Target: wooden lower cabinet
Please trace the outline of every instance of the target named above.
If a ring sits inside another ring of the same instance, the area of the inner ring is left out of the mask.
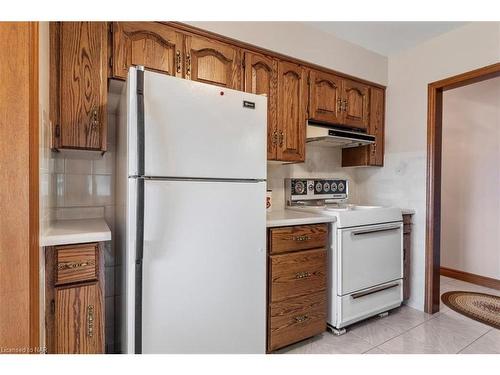
[[[412,214],[404,214],[403,217],[403,300],[408,300],[410,296],[410,283],[411,261],[411,236],[412,218]]]
[[[275,350],[326,331],[327,271],[328,224],[307,225],[272,228],[268,230],[268,325],[267,349],[269,353]],[[300,249],[296,247],[300,242]],[[288,243],[288,248],[283,247]]]
[[[103,247],[98,243],[49,247],[45,249],[46,265],[46,311],[45,315],[47,352],[53,354],[97,354],[104,353],[104,268]],[[66,275],[70,273],[72,277],[60,277]]]

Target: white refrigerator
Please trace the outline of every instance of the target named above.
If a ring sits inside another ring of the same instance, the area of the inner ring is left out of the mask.
[[[267,98],[255,95],[151,72],[138,67],[130,69],[126,85],[121,95],[117,118],[116,197],[116,244],[122,263],[120,314],[121,344],[123,353],[265,353],[266,329],[266,224],[265,205]]]

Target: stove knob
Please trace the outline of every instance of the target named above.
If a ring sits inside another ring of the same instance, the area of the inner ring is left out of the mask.
[[[331,190],[332,192],[336,192],[337,190],[337,185],[334,181],[331,185]]]
[[[326,194],[328,192],[330,188],[330,184],[327,182],[326,181],[323,185],[323,189]]]
[[[317,182],[315,188],[317,193],[320,193],[322,189],[322,185],[321,182]]]
[[[340,192],[343,192],[345,187],[344,183],[340,182],[338,185],[338,188]]]
[[[312,192],[313,192],[314,188],[314,182],[312,181],[311,180],[309,184],[308,182],[308,190]]]
[[[294,187],[295,194],[303,194],[305,190],[305,187],[303,182],[301,181],[296,181]]]

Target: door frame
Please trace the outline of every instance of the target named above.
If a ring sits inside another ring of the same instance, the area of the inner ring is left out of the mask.
[[[440,244],[441,222],[441,170],[442,148],[442,126],[443,104],[443,92],[448,90],[465,86],[500,76],[500,63],[496,63],[481,68],[433,82],[428,85],[428,108],[427,131],[427,162],[426,213],[425,290],[424,308],[427,313],[435,313],[439,311],[440,299]]]

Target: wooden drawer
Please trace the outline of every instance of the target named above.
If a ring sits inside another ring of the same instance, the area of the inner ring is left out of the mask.
[[[57,246],[55,249],[56,253],[55,276],[55,285],[60,285],[78,282],[89,281],[93,281],[97,280],[98,272],[98,251],[99,247],[97,243],[62,246]]]
[[[286,252],[325,247],[326,247],[328,240],[328,224],[316,224],[314,225],[308,225],[285,227],[270,229],[270,235],[269,250],[270,254],[276,254]]]
[[[304,339],[318,334],[326,330],[326,292],[322,292],[300,297],[289,299],[285,301],[274,303],[270,306],[268,347],[268,351],[272,351]]]
[[[327,255],[325,249],[316,249],[293,253],[276,255],[270,256],[270,301],[273,302],[281,301],[288,298],[295,297],[319,291],[326,288]]]

